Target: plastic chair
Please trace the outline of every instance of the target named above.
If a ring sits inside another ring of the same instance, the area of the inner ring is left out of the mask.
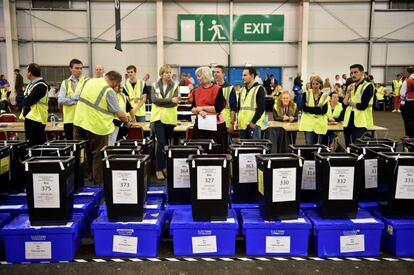
[[[17,116],[13,114],[7,113],[9,114],[1,114],[0,117],[0,122],[7,123],[13,122],[17,122]],[[0,140],[17,140],[18,136],[16,132],[7,132],[7,137],[5,132],[2,132],[0,135]]]
[[[128,132],[127,139],[143,139],[144,137],[144,132],[142,127],[131,127]]]

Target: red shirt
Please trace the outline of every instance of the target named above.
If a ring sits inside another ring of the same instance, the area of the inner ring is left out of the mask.
[[[217,95],[221,88],[219,85],[214,84],[209,88],[204,88],[201,86],[196,89],[194,93],[195,101],[197,107],[200,106],[215,106],[216,99]]]

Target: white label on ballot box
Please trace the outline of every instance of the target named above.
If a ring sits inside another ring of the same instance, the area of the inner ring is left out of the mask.
[[[364,235],[349,235],[345,236],[340,236],[340,253],[355,252],[361,252],[365,251],[365,240]]]
[[[266,253],[290,253],[291,248],[290,250],[291,237],[289,236],[266,236]]]
[[[137,176],[137,171],[133,170],[128,171],[122,170],[112,170],[112,188],[113,204],[134,204],[138,203],[138,199]]]
[[[59,178],[59,174],[48,174],[33,174],[33,184],[34,204],[34,208],[60,208],[60,197]]]
[[[377,176],[378,174],[377,170],[378,166],[378,160],[376,159],[367,159],[364,161],[365,175],[365,187],[366,189],[373,188],[377,188],[378,186],[378,180]]]
[[[398,169],[397,180],[396,184],[395,199],[414,199],[414,167],[412,166],[399,166]]]
[[[25,242],[25,259],[52,259],[51,242]]]
[[[187,162],[187,158],[177,158],[173,160],[173,187],[176,188],[190,188],[190,180],[189,165]]]
[[[305,160],[303,165],[302,176],[302,182],[301,189],[304,190],[316,190],[316,175],[315,170],[316,172],[315,165],[315,161],[309,160]]]
[[[328,200],[353,200],[354,177],[354,173],[355,167],[330,167],[329,189],[329,193]]]
[[[252,153],[250,154],[239,154],[239,183],[248,183],[257,182],[257,165],[255,156],[259,154],[255,153]]]
[[[222,166],[197,166],[197,199],[202,200],[218,200],[222,199]]]
[[[192,249],[194,254],[201,253],[216,253],[217,251],[217,241],[216,236],[201,236],[199,237],[192,237]]]
[[[281,168],[277,169],[273,169],[273,185],[272,202],[278,202],[295,201],[296,197],[296,168]]]
[[[113,252],[136,254],[137,253],[138,243],[138,237],[123,236],[119,235],[114,235],[113,238]]]

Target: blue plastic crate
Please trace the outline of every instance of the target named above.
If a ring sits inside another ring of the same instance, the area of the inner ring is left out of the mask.
[[[234,210],[230,209],[228,213],[228,217],[226,221],[204,222],[193,221],[191,208],[186,210],[175,210],[170,225],[170,233],[173,237],[174,255],[177,256],[234,256],[235,254],[236,235],[238,231],[238,223],[236,214]]]
[[[0,213],[7,213],[11,215],[12,217],[13,218],[19,215],[24,214],[28,214],[28,208],[27,204],[17,204],[13,203],[8,200],[1,205],[0,206]]]
[[[12,216],[10,214],[6,213],[0,213],[0,230],[12,220]],[[2,255],[4,250],[4,243],[2,238],[0,238],[0,255]]]
[[[316,252],[319,257],[331,257],[342,256],[346,257],[363,256],[379,256],[380,252],[380,246],[381,236],[384,225],[379,219],[375,219],[370,213],[364,210],[359,210],[355,219],[341,219],[337,220],[327,219],[323,219],[316,210],[309,210],[305,212],[311,221],[314,227],[313,238]]]
[[[150,199],[150,198],[153,199],[159,198],[163,200],[163,203],[165,203],[167,199],[167,186],[165,185],[148,185],[147,190],[147,198]]]
[[[101,201],[101,197],[100,196],[101,192],[98,190],[88,190],[86,191],[81,191],[74,193],[74,199],[79,198],[92,198],[94,202],[94,204],[98,206],[99,205]]]
[[[257,203],[236,203],[232,200],[230,204],[230,208],[235,210],[239,224],[241,224],[241,210],[246,209],[259,209],[259,204]],[[242,229],[240,225],[238,235],[241,236],[243,235]]]
[[[158,253],[161,238],[162,224],[164,213],[163,211],[148,211],[144,215],[143,222],[110,222],[107,217],[105,212],[101,215],[92,223],[91,227],[94,236],[95,250],[96,256],[122,256],[129,257],[133,256],[144,257],[156,257]]]
[[[149,199],[148,197],[146,204],[144,205],[144,209],[147,210],[156,210],[161,211],[162,209],[162,199],[158,198],[153,198]],[[107,207],[105,202],[99,207],[98,214],[99,215],[103,214],[102,213],[107,211]]]
[[[80,198],[82,197],[74,199],[74,204],[73,211],[74,215],[76,213],[83,214],[84,216],[84,221],[83,226],[81,232],[81,237],[83,237],[89,233],[90,233],[90,226],[92,222],[96,217],[95,208],[94,202],[88,198]]]
[[[262,217],[259,209],[246,209],[241,210],[242,224],[242,229],[245,236],[246,244],[246,256],[308,256],[308,246],[312,225],[308,219],[301,211],[298,219],[294,220],[274,221],[265,221]]]
[[[311,209],[315,209],[317,208],[317,204],[315,203],[300,203],[300,209],[305,210]]]
[[[370,212],[374,211],[378,209],[378,203],[376,202],[359,202],[358,206],[359,206],[360,209],[366,210]]]
[[[414,256],[414,219],[390,219],[383,216],[378,211],[374,211],[373,215],[382,221],[385,225],[385,231],[382,240],[382,244],[394,255],[400,257]]]
[[[104,194],[104,190],[102,186],[82,186],[84,187],[80,187],[78,193],[87,193],[93,191],[98,201],[98,204],[102,199]]]
[[[9,224],[2,228],[1,235],[5,243],[6,259],[9,262],[17,262],[66,261],[72,261],[80,245],[79,225],[83,216],[80,214],[75,214],[71,222],[65,225],[59,226],[31,226],[28,215],[21,215],[17,217]]]
[[[16,194],[9,194],[7,199],[10,200],[14,201],[18,204],[27,204],[27,194],[25,193],[18,193]]]

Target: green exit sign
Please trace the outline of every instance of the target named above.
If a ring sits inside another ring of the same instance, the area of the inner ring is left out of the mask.
[[[178,37],[179,41],[197,41],[201,42],[230,41],[230,15],[178,15]],[[233,20],[233,41],[283,41],[284,27],[284,15],[234,15]]]

